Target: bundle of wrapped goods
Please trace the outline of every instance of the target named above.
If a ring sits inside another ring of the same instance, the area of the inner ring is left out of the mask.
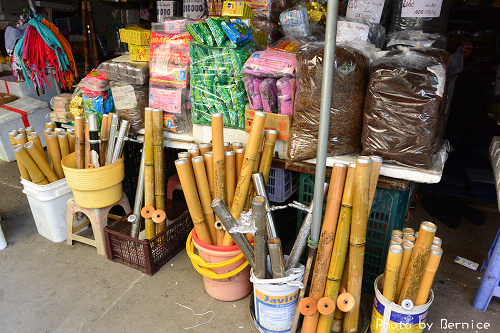
[[[389,31],[420,30],[426,33],[438,33],[445,34],[447,30],[451,0],[412,1],[402,0],[393,0],[393,10],[391,18]]]
[[[126,82],[130,84],[141,85],[147,84],[149,80],[149,62],[138,62],[130,60],[127,55],[123,55],[116,58],[111,59],[102,63],[102,71],[105,73],[107,80],[122,81]]]
[[[103,72],[98,70],[93,70],[84,78],[80,82],[83,100],[84,112],[86,117],[90,114],[97,113],[98,123],[100,127],[103,114],[107,114],[114,111],[113,97],[109,85],[109,81]]]
[[[149,30],[138,27],[130,27],[128,28],[123,28],[119,30],[121,42],[129,44],[129,55],[131,60],[136,61],[149,61],[150,55],[151,30]]]
[[[193,39],[187,31],[186,26],[189,21],[185,19],[179,19],[177,20],[168,20],[162,23],[157,23],[152,25],[152,34],[150,70],[150,81],[149,106],[163,110],[164,114],[164,128],[169,131],[176,133],[181,133],[190,132],[192,128],[192,123],[190,115],[189,92],[189,79],[190,75],[189,70],[190,59],[189,54],[189,42]]]
[[[437,33],[424,33],[423,31],[415,30],[406,30],[404,31],[395,31],[388,34],[386,38],[385,45],[385,49],[389,50],[398,48],[402,46],[405,47],[414,47],[419,48],[426,47],[430,47],[442,49],[445,49],[447,45],[447,37],[441,34]]]
[[[50,115],[51,120],[59,122],[70,122],[73,118],[73,117],[70,111],[70,105],[72,94],[68,93],[63,93],[63,94],[53,97],[50,102],[50,106],[53,111]]]
[[[343,45],[337,45],[334,64],[335,64],[333,85],[332,104],[330,111],[330,117],[328,149],[329,156],[359,151],[361,147],[361,138],[363,107],[369,72],[369,63],[367,57],[359,50]],[[317,149],[317,136],[319,128],[321,93],[324,53],[324,43],[316,42],[300,46],[296,55],[297,63],[297,84],[298,90],[288,148],[288,160],[292,162],[315,158]]]
[[[246,2],[242,1],[224,1],[222,11],[222,16],[230,18],[234,18],[247,19],[252,20],[254,16],[254,12]]]
[[[375,154],[383,157],[385,161],[399,162],[406,165],[429,169],[433,164],[436,157],[436,144],[444,129],[439,119],[442,115],[442,102],[446,89],[446,67],[442,61],[414,50],[405,50],[393,54],[389,54],[373,62],[365,101],[362,138],[363,153],[368,155]]]
[[[241,129],[245,128],[244,118],[246,101],[246,95],[242,75],[242,69],[245,62],[255,50],[255,45],[251,40],[251,33],[249,27],[238,18],[235,23],[219,18],[207,18],[206,22],[201,21],[197,24],[188,24],[187,28],[194,40],[189,45],[189,56],[191,61],[190,70],[192,79],[190,83],[191,89],[192,119],[195,124],[211,124],[211,113],[223,113],[224,126]]]

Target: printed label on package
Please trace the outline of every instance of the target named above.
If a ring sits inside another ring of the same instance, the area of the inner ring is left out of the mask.
[[[440,15],[442,4],[442,0],[403,0],[403,4],[401,13],[401,17],[418,17],[422,18],[435,17],[439,17]]]
[[[188,33],[180,34],[172,34],[152,32],[150,63],[151,69],[149,70],[154,71],[156,66],[162,66],[162,64],[172,63],[185,64],[190,64],[189,51],[189,41],[193,39]]]
[[[337,24],[337,33],[336,42],[343,43],[348,42],[354,40],[360,40],[365,41],[368,39],[369,27],[362,23],[343,21],[339,21]]]
[[[293,74],[295,70],[296,61],[295,54],[281,52],[263,51],[259,51],[252,54],[246,62],[244,66],[245,71],[252,75],[251,71],[264,74],[279,74],[284,77],[287,74]]]
[[[157,1],[157,22],[163,22],[168,18],[174,17],[174,1]]]
[[[194,19],[198,19],[202,17],[204,12],[204,7],[205,1],[203,0],[183,0],[183,15],[185,18]]]
[[[137,105],[137,99],[134,90],[133,86],[129,85],[122,86],[116,87],[111,88],[111,92],[113,96],[115,107],[118,110],[134,109]]]
[[[183,98],[181,90],[176,90],[156,88],[150,88],[149,101],[149,106],[152,107],[161,109],[164,111],[172,113],[182,113],[182,108]]]
[[[347,7],[346,16],[347,18],[360,19],[364,19],[372,23],[380,23],[380,21],[384,5],[385,0],[350,0]]]

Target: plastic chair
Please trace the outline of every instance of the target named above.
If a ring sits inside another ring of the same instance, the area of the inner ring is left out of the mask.
[[[104,233],[103,229],[108,223],[108,217],[117,220],[122,217],[108,213],[115,206],[121,206],[127,215],[132,211],[125,193],[123,193],[122,198],[116,203],[106,207],[100,208],[84,208],[76,204],[74,198],[69,199],[67,203],[66,212],[67,236],[67,244],[72,246],[73,240],[77,241],[96,247],[99,255],[106,255]],[[79,231],[90,223],[93,231],[94,239],[91,239],[74,233]],[[77,212],[81,212],[86,215],[89,219],[73,227],[74,216]]]
[[[179,179],[178,174],[174,174],[176,175],[172,175],[168,180],[167,185],[167,199],[172,199],[172,195],[174,190],[182,190],[182,187]]]

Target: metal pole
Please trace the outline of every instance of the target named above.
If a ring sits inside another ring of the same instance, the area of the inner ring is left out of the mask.
[[[337,20],[338,12],[339,0],[329,0],[327,7],[327,15],[325,45],[323,67],[321,102],[318,141],[316,161],[316,167],[314,193],[323,193],[323,188],[325,179],[326,165],[326,160],[330,115],[333,81],[333,77],[336,43]],[[314,195],[314,200],[311,231],[311,242],[318,242],[321,228],[321,220],[323,204],[323,196],[319,195]]]

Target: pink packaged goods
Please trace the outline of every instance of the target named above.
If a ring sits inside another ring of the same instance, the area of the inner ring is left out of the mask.
[[[275,51],[265,50],[267,51],[260,51],[253,53],[243,66],[243,73],[252,75],[268,77],[272,77],[295,76],[295,69],[296,65],[295,54]]]
[[[185,112],[185,105],[186,99],[185,95],[184,90],[173,89],[169,89],[150,87],[149,102],[149,106],[152,107],[161,109],[166,112],[173,113],[178,113]]]
[[[250,106],[252,110],[262,110],[262,100],[259,86],[265,78],[256,77],[248,75],[243,78]]]
[[[278,80],[276,84],[278,93],[278,113],[284,115],[289,115],[293,114],[294,109],[294,105],[296,86],[296,79],[289,77],[285,77]]]
[[[259,87],[262,100],[263,111],[270,113],[278,113],[277,108],[277,89],[276,84],[277,80],[272,78],[266,78],[260,83]]]

